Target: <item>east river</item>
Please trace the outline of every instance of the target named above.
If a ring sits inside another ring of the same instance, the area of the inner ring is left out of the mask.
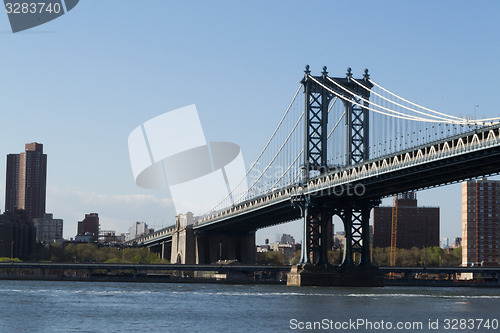
[[[0,281],[0,332],[243,332],[455,332],[500,332],[500,289],[462,288],[388,287],[378,288],[304,288],[262,285],[180,284],[71,282],[23,281]]]

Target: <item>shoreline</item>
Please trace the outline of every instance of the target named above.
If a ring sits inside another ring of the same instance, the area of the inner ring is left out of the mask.
[[[286,281],[281,281],[265,280],[261,281],[243,280],[229,280],[205,278],[192,278],[186,277],[182,278],[165,276],[166,277],[146,277],[110,276],[73,277],[49,276],[41,277],[43,276],[0,276],[0,281],[57,281],[80,282],[114,282],[137,283],[193,283],[216,284],[249,284],[256,285],[260,284],[271,285],[279,285],[281,284],[286,285]]]
[[[89,276],[85,277],[81,276],[45,276],[23,275],[17,275],[13,276],[0,276],[0,281],[40,281],[95,282],[114,282],[137,283],[194,283],[209,284],[266,285],[282,285],[286,286],[286,280],[262,280],[256,281],[249,279],[223,279],[190,277],[156,276]],[[458,282],[442,280],[406,280],[384,279],[384,287],[393,286],[431,287],[478,288],[500,288],[500,284],[493,282]]]
[[[287,275],[291,270],[292,266],[282,265],[220,265],[143,264],[62,263],[0,263],[0,280],[100,282],[172,283],[204,283],[208,284],[287,285]],[[379,267],[379,274],[384,277],[384,286],[459,287],[486,288],[500,288],[500,268],[486,267],[476,268],[454,267],[456,268],[442,267],[427,268],[421,267]],[[472,278],[466,280],[460,278],[465,273]]]

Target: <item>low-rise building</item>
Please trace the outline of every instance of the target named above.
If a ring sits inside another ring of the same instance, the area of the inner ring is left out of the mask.
[[[35,232],[33,224],[28,218],[24,210],[18,210],[5,212],[0,216],[0,257],[5,257],[18,258],[22,260],[28,259],[35,245]]]
[[[99,217],[97,213],[91,213],[85,215],[85,219],[78,222],[77,239],[79,236],[80,240],[89,235],[93,236],[91,242],[97,242],[99,234]]]

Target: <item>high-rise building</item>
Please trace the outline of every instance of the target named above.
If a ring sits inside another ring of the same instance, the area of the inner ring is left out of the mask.
[[[78,224],[77,237],[90,236],[90,240],[93,242],[97,242],[98,241],[99,231],[99,218],[97,213],[91,213],[85,215],[85,219],[83,221],[79,221]]]
[[[409,249],[413,247],[418,247],[416,248],[440,246],[439,207],[418,207],[415,192],[406,192],[408,193],[399,194],[397,199],[397,228],[396,247],[399,248]],[[391,247],[392,219],[393,207],[375,207],[373,210],[373,247]]]
[[[19,209],[25,210],[27,218],[30,220],[34,218],[43,218],[45,213],[46,195],[47,155],[43,153],[43,145],[39,143],[29,143],[25,145],[25,152],[18,154],[7,154],[6,180],[5,211],[13,212]]]
[[[488,180],[484,178],[480,180],[473,180],[462,183],[462,266],[483,265],[498,266],[500,262],[500,181]]]
[[[288,234],[282,234],[281,238],[279,243],[282,244],[295,244],[295,240],[293,236]]]
[[[148,234],[154,232],[154,229],[148,227],[148,225],[144,222],[139,222],[137,221],[133,223],[133,224],[129,229],[129,231],[126,236],[126,241],[128,241]]]
[[[33,222],[36,229],[36,242],[39,243],[50,244],[55,242],[57,243],[62,242],[63,238],[63,219],[54,219],[52,214],[47,213],[41,218],[34,218]]]

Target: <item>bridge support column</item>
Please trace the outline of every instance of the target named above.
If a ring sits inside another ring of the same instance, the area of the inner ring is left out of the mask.
[[[305,243],[304,250],[302,250],[301,260],[301,264],[328,265],[328,250],[332,248],[332,213],[327,207],[305,207],[305,230],[304,228],[305,236]]]
[[[352,219],[353,213],[351,207],[347,209],[343,209],[343,211],[339,214],[341,218],[344,225],[344,245],[342,265],[345,266],[349,266],[354,265],[353,254],[352,233]]]
[[[355,205],[350,204],[338,210],[338,214],[341,218],[344,225],[345,235],[343,259],[342,266],[348,266],[358,264],[361,266],[371,266],[370,249],[369,221],[371,209],[375,206],[378,205],[380,201],[366,201]],[[359,258],[355,258],[355,254],[359,254]]]
[[[369,222],[370,216],[370,212],[373,207],[370,205],[364,205],[361,209],[362,214],[361,227],[364,232],[362,233],[361,240],[362,244],[363,244],[361,252],[360,265],[363,266],[372,266],[371,259],[370,233]]]
[[[327,253],[328,249],[328,237],[331,237],[331,230],[329,234],[327,225],[331,223],[332,211],[325,206],[321,208],[304,207],[305,236],[305,253],[299,265],[293,266],[291,271],[288,275],[287,285],[292,286],[383,286],[383,276],[379,274],[378,267],[372,266],[370,259],[369,220],[370,209],[379,201],[366,201],[355,205],[349,204],[335,210],[335,213],[341,217],[344,223],[345,229],[344,256],[342,264],[338,266],[333,266],[328,263]],[[357,261],[353,255],[358,254]]]

